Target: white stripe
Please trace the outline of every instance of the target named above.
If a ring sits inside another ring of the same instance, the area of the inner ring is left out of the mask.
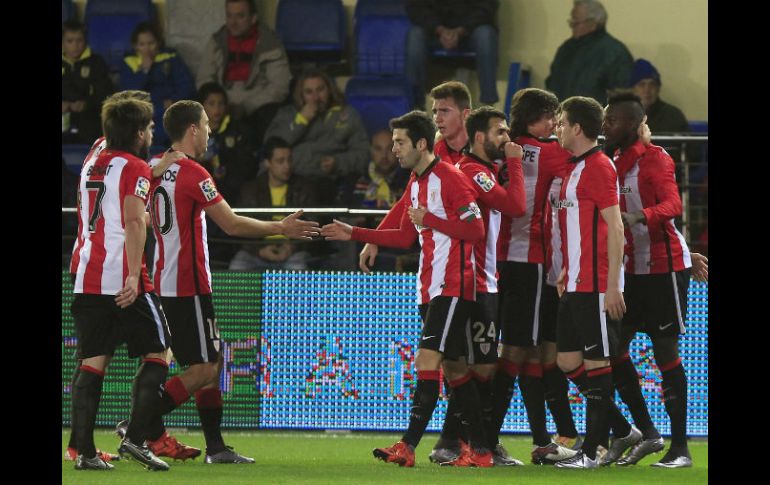
[[[202,210],[200,214],[201,224],[201,231],[202,243],[204,258],[204,268],[206,272],[207,278],[207,291],[210,291],[212,287],[212,276],[210,268],[209,259],[209,250],[207,242],[207,226],[205,214],[205,211]],[[197,262],[195,270],[197,271]]]
[[[599,306],[600,326],[602,339],[603,351],[605,358],[610,356],[609,350],[609,346],[607,330],[606,313],[604,310],[605,297],[605,293],[599,293]]]
[[[522,146],[528,158],[535,162],[522,162],[523,176],[526,202],[525,205],[525,214],[520,217],[512,219],[508,251],[506,257],[506,261],[529,262],[530,240],[531,223],[535,207],[535,194],[539,169],[539,163],[540,147],[533,145],[526,144]]]
[[[164,323],[159,314],[149,294],[145,293],[144,295],[151,310],[155,321],[158,332],[159,339],[164,347],[166,347],[165,334],[163,329]]]
[[[421,250],[419,254],[419,263],[417,275],[416,295],[417,299],[417,304],[428,303],[422,301],[422,279],[421,277],[423,273],[424,263],[424,252],[422,249],[424,246],[424,239],[419,226],[415,225],[418,234],[418,238]],[[409,187],[410,195],[410,203],[412,207],[419,207],[419,184],[415,179]]]
[[[116,294],[124,285],[124,275],[123,271],[125,240],[125,230],[122,223],[122,201],[120,197],[119,189],[123,172],[128,163],[127,159],[120,157],[114,157],[109,163],[112,167],[104,178],[105,188],[115,190],[112,194],[106,192],[102,200],[101,209],[104,222],[104,247],[106,252],[101,279],[101,294]],[[130,192],[124,195],[134,195]]]
[[[576,281],[580,275],[581,259],[580,208],[576,190],[580,180],[582,172],[585,167],[585,160],[578,163],[567,183],[565,194],[565,198],[573,202],[573,207],[566,207],[566,220],[568,263],[569,267],[568,272],[568,282],[566,291],[571,292],[576,291]]]
[[[431,299],[442,294],[443,288],[441,287],[445,284],[446,272],[451,249],[452,238],[445,234],[435,230],[431,230],[432,238],[434,242],[433,258],[431,264],[432,272],[430,284],[428,292]],[[437,217],[448,221],[448,219],[441,194],[441,179],[433,173],[429,173],[426,189],[428,191],[427,198],[427,210]]]
[[[676,272],[671,272],[675,302],[678,321],[680,329],[680,334],[685,334],[686,330],[681,312],[680,301],[678,291],[678,286],[676,278]]]
[[[469,317],[466,323],[466,340],[468,356],[467,363],[470,364],[475,364],[475,358],[471,328],[471,320]]]
[[[179,261],[179,254],[181,250],[181,234],[180,229],[183,223],[178,218],[178,211],[176,205],[176,181],[162,180],[160,184],[168,194],[170,205],[169,215],[171,222],[171,229],[167,234],[161,235],[163,243],[163,269],[160,274],[160,284],[157,290],[160,296],[176,297],[179,293],[178,283]],[[158,211],[161,217],[165,217],[166,207],[164,206],[165,200],[162,196],[155,200],[158,204]],[[177,181],[181,167],[177,164],[172,164],[168,170],[177,171]],[[159,245],[156,244],[156,259],[159,259]],[[165,224],[169,221],[159,220],[160,224]]]
[[[538,269],[538,276],[534,318],[533,325],[533,334],[532,332],[533,345],[538,345],[539,326],[540,320],[540,313],[541,299],[543,283],[543,265],[538,263],[537,265]]]
[[[490,208],[489,215],[489,219],[487,225],[487,237],[485,251],[485,265],[484,269],[485,275],[485,280],[488,293],[498,293],[496,269],[497,256],[496,258],[497,243],[500,231],[501,219],[501,212]]]
[[[554,205],[559,199],[562,183],[562,178],[555,178],[552,183],[549,193],[552,203],[550,206],[552,217],[552,225],[550,238],[550,242],[552,250],[551,266],[549,272],[547,281],[550,286],[555,286],[563,264],[561,249],[561,236],[560,231],[558,210],[554,209]]]
[[[667,221],[672,226],[682,248],[684,264],[684,268],[691,268],[692,264],[690,251],[685,240],[682,235],[677,229],[672,218],[672,220]]]
[[[194,296],[196,316],[201,353],[204,362],[208,362],[208,354],[207,350],[205,334],[205,330],[199,296],[198,295]]]
[[[444,328],[439,348],[439,351],[443,353],[444,351],[446,338],[450,329],[451,322],[454,314],[456,305],[459,297],[452,297],[451,303],[448,311],[447,318],[445,322]]]

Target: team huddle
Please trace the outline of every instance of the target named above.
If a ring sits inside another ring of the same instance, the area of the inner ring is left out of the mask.
[[[671,447],[655,467],[692,467],[686,436],[687,381],[678,352],[678,336],[683,333],[689,278],[707,279],[706,259],[690,253],[673,220],[682,210],[671,156],[651,143],[640,100],[631,94],[611,98],[606,110],[591,98],[571,97],[560,104],[553,94],[534,88],[518,91],[513,100],[508,127],[505,114],[488,106],[472,110],[467,86],[454,80],[432,89],[434,117],[416,110],[391,120],[393,151],[402,167],[413,170],[403,196],[376,229],[359,228],[337,221],[322,228],[294,213],[278,223],[237,216],[219,193],[209,173],[194,160],[205,152],[210,131],[204,107],[193,101],[177,101],[162,116],[172,148],[146,162],[152,142],[153,112],[148,93],[127,90],[109,97],[101,108],[104,137],[95,142],[83,165],[78,192],[78,232],[70,268],[75,290],[73,306],[79,364],[73,377],[72,433],[66,456],[75,461],[75,469],[109,470],[121,456],[161,472],[170,468],[159,456],[183,459],[198,457],[202,450],[180,443],[164,429],[163,416],[194,397],[206,443],[205,464],[254,463],[225,444],[221,433],[222,403],[219,378],[222,368],[221,343],[214,313],[206,231],[206,215],[231,236],[255,238],[278,234],[294,239],[356,240],[367,243],[359,258],[362,270],[368,272],[380,246],[409,247],[419,240],[421,248],[416,297],[424,326],[415,363],[418,378],[406,432],[396,445],[373,450],[374,457],[403,466],[414,466],[415,452],[438,401],[441,369],[450,390],[446,421],[429,460],[444,466],[522,466],[498,441],[518,377],[533,439],[532,463],[586,469],[609,464],[632,465],[665,446],[650,417],[628,349],[637,330],[650,335],[663,381],[663,399],[672,424]],[[130,358],[143,358],[132,385],[130,419],[118,424],[119,456],[95,449],[93,434],[104,374],[117,345],[126,344]],[[586,437],[579,437],[569,406],[567,377],[574,382],[587,401]],[[147,227],[152,227],[156,239],[153,279],[148,276],[143,253]],[[634,426],[625,419],[613,400],[615,388],[631,410]],[[185,372],[167,380],[170,352]],[[546,430],[546,404],[555,420],[558,435],[550,436]],[[604,154],[596,140],[603,131],[615,163]],[[555,130],[559,142],[548,140]]]
[[[442,434],[428,458],[443,466],[516,466],[524,463],[510,456],[498,439],[518,379],[533,439],[532,463],[566,468],[593,468],[609,464],[631,465],[664,448],[664,441],[652,422],[628,350],[636,331],[644,331],[652,338],[657,364],[663,375],[663,397],[672,425],[672,443],[666,455],[652,466],[671,468],[693,466],[686,440],[686,377],[678,353],[678,337],[684,330],[690,272],[699,281],[707,278],[706,258],[691,254],[673,221],[682,209],[671,157],[661,148],[651,144],[641,100],[630,93],[612,97],[606,110],[591,98],[571,97],[560,104],[554,94],[532,87],[515,93],[508,127],[505,114],[488,106],[472,110],[467,86],[453,80],[432,89],[434,120],[424,112],[413,111],[390,121],[395,153],[402,167],[413,170],[404,194],[376,230],[354,227],[338,221],[323,227],[320,234],[331,240],[354,240],[367,243],[360,257],[360,267],[367,272],[380,246],[409,247],[418,239],[421,247],[416,296],[424,326],[415,363],[418,378],[406,432],[394,446],[372,450],[376,458],[403,466],[415,466],[415,452],[437,403],[442,368],[450,396]],[[587,402],[585,438],[579,438],[569,404],[567,377],[575,383]],[[626,420],[613,400],[615,388],[630,409],[635,426]],[[558,428],[553,438],[546,429],[546,404]],[[603,130],[614,164],[596,141]],[[434,146],[437,127],[443,137]],[[548,140],[555,130],[559,142]]]

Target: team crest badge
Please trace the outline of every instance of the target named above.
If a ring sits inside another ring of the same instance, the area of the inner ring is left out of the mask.
[[[149,180],[143,177],[138,177],[136,184],[135,189],[134,195],[143,199],[145,199],[148,197],[150,186]]]
[[[474,175],[473,179],[481,188],[485,192],[489,192],[495,186],[495,182],[484,172],[480,172]]]
[[[210,177],[198,183],[203,194],[207,201],[210,201],[217,197],[218,193],[216,187]]]
[[[484,355],[487,355],[491,349],[491,343],[483,343],[479,345],[480,349]]]
[[[470,222],[477,218],[481,219],[481,214],[480,210],[478,206],[475,202],[471,202],[469,205],[460,207],[459,211],[460,215],[460,220],[467,222]]]
[[[90,67],[88,66],[82,66],[80,70],[80,74],[82,78],[88,78],[90,75]]]

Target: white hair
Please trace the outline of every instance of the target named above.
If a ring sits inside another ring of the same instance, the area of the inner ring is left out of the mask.
[[[605,26],[608,18],[606,10],[600,2],[596,0],[574,0],[574,6],[584,5],[586,6],[587,18],[596,21],[601,26]]]

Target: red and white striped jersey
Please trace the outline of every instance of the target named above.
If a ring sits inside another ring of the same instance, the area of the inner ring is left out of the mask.
[[[80,217],[78,219],[78,230],[76,238],[73,245],[73,252],[70,267],[70,273],[72,274],[76,273],[79,257],[78,252],[83,243],[83,228]],[[91,160],[96,158],[106,146],[106,139],[102,136],[97,139],[92,145],[83,162],[83,166]],[[81,174],[82,172],[82,166],[81,168]]]
[[[572,156],[555,141],[541,139],[528,135],[518,137],[513,141],[522,146],[524,152],[522,163],[526,196],[526,211],[524,216],[515,218],[503,216],[502,221],[497,256],[497,260],[534,263],[544,263],[548,243],[544,225],[544,213],[546,209],[548,191],[554,178],[561,177],[568,168],[567,160]]]
[[[434,154],[442,160],[446,162],[449,162],[455,166],[467,153],[470,147],[468,143],[458,151],[452,150],[444,138],[442,138],[434,144]]]
[[[104,149],[97,156],[88,158],[84,164],[79,181],[79,234],[73,257],[71,272],[75,274],[74,293],[113,295],[123,288],[129,272],[125,251],[125,235],[123,213],[124,198],[136,195],[146,204],[150,190],[151,170],[145,161],[126,152]],[[138,289],[139,293],[152,291],[153,287],[148,277],[143,254],[141,276]]]
[[[546,267],[546,283],[552,286],[556,286],[556,282],[563,266],[563,259],[561,251],[561,238],[558,214],[557,210],[563,179],[558,177],[552,181],[548,196],[548,205],[545,211],[545,234],[549,239],[549,243],[547,248]]]
[[[475,302],[476,284],[473,244],[460,238],[468,236],[469,240],[476,241],[483,237],[483,225],[480,212],[475,200],[474,190],[463,174],[455,167],[436,158],[420,177],[413,174],[405,190],[412,207],[425,206],[428,211],[423,220],[424,226],[418,227],[411,223],[406,210],[404,209],[399,229],[367,229],[354,227],[352,236],[354,240],[387,246],[408,247],[418,236],[421,247],[417,287],[417,304],[427,303],[436,296],[452,296]]]
[[[482,215],[486,233],[485,238],[474,244],[474,254],[476,265],[477,292],[486,293],[497,293],[497,248],[500,229],[501,217],[510,217],[516,214],[521,214],[525,209],[525,197],[521,164],[521,160],[517,158],[510,158],[505,161],[510,178],[507,189],[498,183],[497,177],[499,169],[498,165],[489,163],[470,153],[461,159],[457,166],[465,175],[468,179],[475,192],[475,197]]]
[[[620,199],[621,211],[630,213],[642,211],[647,219],[647,224],[637,223],[630,229],[625,229],[625,271],[630,274],[656,274],[680,271],[691,266],[690,252],[682,235],[675,226],[674,217],[681,215],[682,205],[675,177],[675,167],[672,159],[663,148],[655,145],[645,146],[638,141],[623,152],[616,155],[615,159],[620,185]]]
[[[193,160],[185,158],[173,164],[159,177],[153,180],[151,199],[151,214],[156,241],[154,264],[154,280],[158,295],[169,297],[204,295],[212,293],[207,240],[207,229],[204,208],[222,201],[223,199],[209,173],[199,164]],[[160,162],[161,156],[151,158],[150,165],[152,168]]]
[[[619,192],[616,170],[610,159],[601,150],[598,145],[581,156],[570,159],[570,167],[564,178],[559,200],[559,223],[561,232],[563,263],[566,270],[566,292],[606,292],[608,268],[608,228],[599,211],[618,204]]]

